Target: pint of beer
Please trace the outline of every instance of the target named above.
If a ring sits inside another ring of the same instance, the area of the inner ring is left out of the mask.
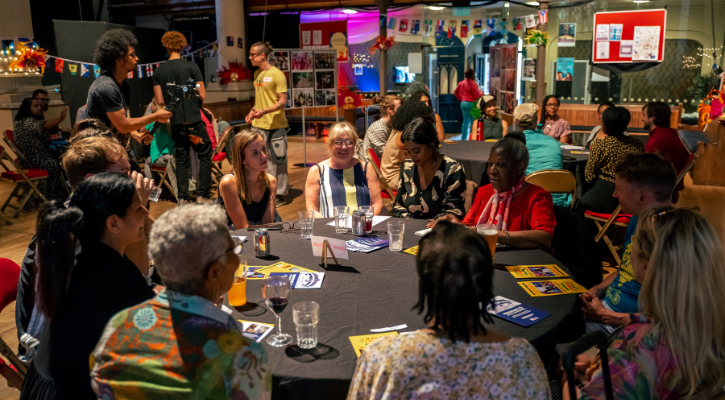
[[[477,229],[478,234],[482,235],[486,241],[489,247],[492,258],[492,262],[494,258],[497,242],[497,238],[498,230],[497,226],[490,224],[478,224]]]

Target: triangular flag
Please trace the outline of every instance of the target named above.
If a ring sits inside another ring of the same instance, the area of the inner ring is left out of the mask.
[[[402,19],[400,23],[399,30],[401,32],[407,32],[408,26],[408,20],[406,19]]]
[[[69,63],[69,70],[71,73],[71,75],[75,76],[77,73],[77,64]]]
[[[515,18],[513,22],[514,28],[514,30],[518,31],[522,29],[522,27],[521,18],[517,17],[518,18]]]
[[[133,72],[134,71],[129,71],[127,75],[127,79],[132,79],[134,77]]]
[[[413,20],[413,22],[411,28],[411,34],[417,35],[420,30],[420,20]]]
[[[449,27],[447,35],[448,38],[453,38],[451,37],[455,36],[456,32],[457,21],[453,20],[450,20],[449,23]]]
[[[443,32],[445,21],[443,20],[439,20],[438,19],[435,33],[435,37],[438,38],[439,38],[443,37],[444,31]]]
[[[88,64],[81,64],[81,77],[89,77],[89,69]]]
[[[390,19],[389,17],[388,29],[396,30],[395,29],[397,21],[396,19],[391,17]]]
[[[93,65],[94,77],[96,78],[100,77],[101,73],[101,71],[100,66],[96,65]]]
[[[55,71],[61,73],[63,73],[64,65],[64,60],[60,59],[56,59],[55,62]]]
[[[480,35],[482,32],[482,20],[474,20],[473,35]]]
[[[495,19],[487,19],[486,22],[486,24],[490,30],[494,30],[495,28]]]
[[[461,20],[460,37],[462,38],[466,38],[468,37],[469,21],[470,20],[463,20],[462,22]]]
[[[542,24],[548,23],[548,10],[541,10],[538,12],[539,16],[539,23]]]
[[[382,15],[380,15],[379,26],[382,27],[386,26],[386,16]]]

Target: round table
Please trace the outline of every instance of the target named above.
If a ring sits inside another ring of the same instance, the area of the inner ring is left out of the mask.
[[[278,230],[269,231],[272,256],[262,259],[254,257],[253,232],[239,229],[234,235],[249,236],[243,250],[250,266],[266,266],[281,261],[325,273],[322,289],[291,289],[289,305],[281,315],[283,332],[291,334],[297,340],[292,315],[292,307],[296,302],[310,300],[319,303],[318,342],[327,346],[321,353],[301,354],[296,347],[275,348],[266,344],[267,335],[262,341],[270,357],[275,383],[275,398],[344,398],[355,369],[357,358],[349,339],[350,336],[371,334],[371,329],[407,324],[399,332],[416,330],[425,327],[422,317],[412,308],[418,301],[418,278],[415,266],[415,256],[385,248],[369,253],[349,252],[349,260],[340,260],[341,267],[336,266],[329,258],[327,272],[320,264],[320,257],[313,257],[310,240],[302,240],[298,233],[284,233]],[[510,250],[497,250],[495,256],[494,293],[543,310],[552,314],[540,322],[527,328],[494,317],[494,329],[514,337],[522,337],[530,341],[541,352],[542,347],[553,347],[554,337],[580,313],[576,305],[577,295],[565,295],[535,298],[528,295],[505,269],[504,265],[556,264],[563,267],[555,258],[541,250]],[[426,220],[405,220],[404,248],[416,246],[421,238],[414,233],[425,228]],[[313,235],[348,240],[358,238],[350,234],[336,234],[334,226],[325,225],[333,219],[319,219],[314,222]],[[247,300],[264,307],[262,291],[263,280],[249,280],[247,284]],[[271,310],[257,316],[245,315],[234,310],[234,318],[258,322],[276,323]],[[383,221],[373,228],[373,235],[387,238],[387,224]]]

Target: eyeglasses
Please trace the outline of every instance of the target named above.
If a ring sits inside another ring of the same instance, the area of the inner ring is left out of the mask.
[[[343,147],[343,145],[349,147],[353,146],[353,142],[350,140],[346,140],[348,141],[334,141],[333,143],[335,147]]]
[[[250,53],[249,58],[250,58],[254,59],[256,56],[263,55],[263,53]]]
[[[216,258],[205,267],[203,276],[206,277],[208,274],[210,267],[220,258],[225,255],[230,251],[233,251],[236,256],[240,256],[242,253],[243,247],[243,243],[240,242],[235,244],[230,248],[228,249],[218,257]]]
[[[281,233],[299,233],[299,228],[296,227],[296,223],[299,221],[297,221],[290,223],[291,222],[286,222],[282,223]]]

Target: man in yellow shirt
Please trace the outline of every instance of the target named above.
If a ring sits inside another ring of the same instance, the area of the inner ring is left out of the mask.
[[[259,67],[254,76],[255,96],[255,105],[246,117],[246,122],[265,132],[269,156],[267,172],[277,178],[278,183],[276,197],[278,203],[283,202],[283,196],[288,195],[289,181],[287,169],[287,141],[288,123],[284,111],[287,100],[287,81],[284,73],[269,63],[268,58],[273,50],[271,45],[267,42],[257,42],[251,46],[249,57],[253,66]]]

